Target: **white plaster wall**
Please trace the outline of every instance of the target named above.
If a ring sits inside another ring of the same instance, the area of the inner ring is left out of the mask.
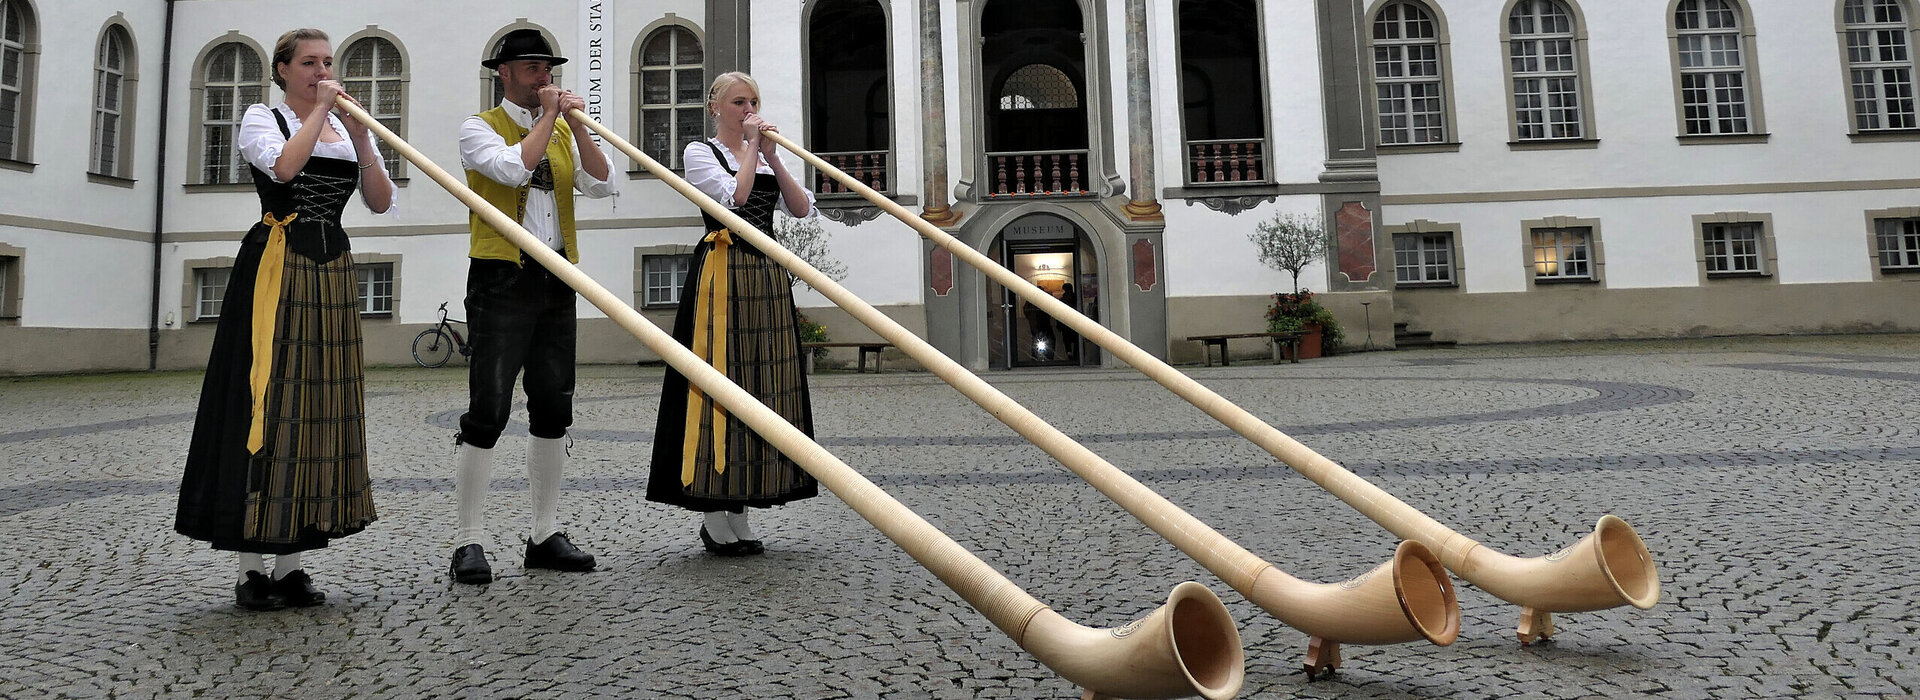
[[[152,253],[151,243],[6,226],[0,226],[0,241],[24,250],[20,325],[25,326],[80,328],[143,328],[148,326]]]
[[[1438,4],[1450,30],[1459,153],[1389,155],[1382,158],[1382,189],[1389,194],[1488,192],[1612,187],[1913,178],[1912,162],[1920,161],[1920,143],[1853,143],[1849,138],[1848,96],[1832,2],[1746,2],[1749,18],[1757,32],[1756,71],[1769,139],[1766,144],[1680,144],[1665,3],[1581,2],[1587,24],[1593,107],[1598,149],[1513,152],[1508,146],[1507,85],[1502,72],[1505,48],[1499,39],[1504,20],[1501,0],[1457,0]]]
[[[1281,211],[1305,214],[1320,214],[1320,197],[1313,195],[1290,195],[1231,217],[1198,205],[1171,202],[1163,209],[1167,225],[1165,235],[1167,296],[1196,296],[1269,294],[1280,291],[1291,291],[1292,279],[1288,273],[1268,268],[1258,260],[1255,246],[1247,237],[1258,223]],[[1326,289],[1326,264],[1317,262],[1303,269],[1300,279],[1301,287],[1322,291]]]
[[[1317,27],[1314,0],[1265,0],[1262,4],[1265,13],[1263,35],[1267,60],[1271,143],[1270,162],[1274,180],[1281,183],[1315,183],[1323,171],[1326,157],[1326,141]]]

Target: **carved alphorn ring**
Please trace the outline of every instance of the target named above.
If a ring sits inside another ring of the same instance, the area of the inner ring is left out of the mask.
[[[819,481],[1045,665],[1090,693],[1120,698],[1170,698],[1197,695],[1214,700],[1235,697],[1244,683],[1244,656],[1237,630],[1224,604],[1206,587],[1190,581],[1175,586],[1166,603],[1144,618],[1115,629],[1093,629],[1071,622],[1044,605],[841,461],[545,245],[347,99],[335,102],[507,238],[588,300]],[[573,119],[586,118],[575,109]]]
[[[676,188],[754,246],[1065,465],[1149,527],[1279,619],[1315,638],[1305,667],[1310,676],[1339,665],[1338,643],[1383,644],[1425,639],[1445,646],[1457,637],[1459,614],[1451,584],[1437,558],[1419,543],[1403,543],[1392,560],[1359,577],[1339,584],[1313,584],[1291,577],[1215,531],[1076,442],[939,351],[699,191],[613,132],[575,110],[568,115],[589,127],[657,177]],[[788,148],[796,148],[775,132],[764,133]]]
[[[1446,568],[1489,593],[1523,607],[1519,636],[1523,644],[1553,633],[1550,613],[1598,610],[1629,604],[1645,610],[1658,602],[1660,587],[1656,566],[1642,538],[1622,519],[1608,514],[1600,519],[1594,531],[1574,545],[1549,556],[1522,559],[1495,551],[1448,528],[1264,422],[918,216],[776,133],[764,134],[945,249],[1095,343],[1259,446],[1395,535],[1421,543],[1436,553]]]

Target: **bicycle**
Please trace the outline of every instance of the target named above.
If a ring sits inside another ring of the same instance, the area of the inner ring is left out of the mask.
[[[447,307],[448,302],[443,302],[439,307],[439,321],[435,326],[419,333],[412,343],[412,356],[419,365],[428,368],[437,368],[447,363],[456,349],[463,358],[472,356],[472,347],[450,324],[466,324],[465,320],[448,318]]]

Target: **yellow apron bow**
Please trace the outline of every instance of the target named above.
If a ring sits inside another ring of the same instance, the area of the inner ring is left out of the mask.
[[[713,245],[705,256],[697,279],[692,351],[724,375],[726,371],[729,292],[728,250],[732,242],[729,230],[721,229],[708,234],[704,240]],[[726,414],[724,408],[707,398],[701,390],[690,383],[685,422],[683,448],[683,464],[680,476],[682,486],[692,486],[701,434],[699,427],[703,411],[711,411],[713,464],[715,473],[724,473],[726,465]]]
[[[278,222],[270,212],[263,215],[262,222],[272,227],[260,261],[253,290],[251,332],[251,359],[249,377],[252,410],[248,440],[248,454],[258,454],[264,443],[265,395],[271,374],[273,341],[280,304],[286,245],[285,227],[299,215],[296,211]]]

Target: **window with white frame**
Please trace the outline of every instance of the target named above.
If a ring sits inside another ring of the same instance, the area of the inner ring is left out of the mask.
[[[125,107],[127,62],[130,43],[123,28],[117,25],[108,27],[102,34],[96,53],[95,79],[94,83],[92,145],[89,171],[101,175],[122,176],[121,163],[126,126],[123,121]]]
[[[1702,238],[1706,271],[1709,276],[1724,275],[1759,274],[1765,273],[1763,247],[1765,238],[1762,224],[1758,222],[1739,222],[1735,223],[1708,223],[1702,227]]]
[[[1674,15],[1683,121],[1687,135],[1749,134],[1753,132],[1750,99],[1751,86],[1745,54],[1742,18],[1738,7],[1729,0],[1680,0]]]
[[[222,303],[234,268],[228,267],[195,268],[195,320],[211,320],[219,318],[222,308]]]
[[[693,32],[684,27],[670,25],[658,29],[645,39],[641,49],[639,79],[642,148],[648,155],[669,168],[677,170],[683,168],[682,157],[687,144],[701,140],[704,135],[706,78],[703,64],[704,56],[701,44]]]
[[[32,57],[27,48],[35,43],[29,8],[14,0],[0,0],[0,159],[19,160],[25,157],[29,121],[27,110],[30,103],[32,75]]]
[[[1854,121],[1857,132],[1920,128],[1917,121],[1914,89],[1914,63],[1911,51],[1909,19],[1900,0],[1848,0],[1843,7],[1844,32]]]
[[[1877,251],[1880,270],[1884,272],[1909,271],[1920,271],[1920,218],[1885,218],[1876,220]]]
[[[1515,132],[1517,140],[1576,139],[1585,137],[1580,69],[1576,48],[1574,18],[1565,6],[1556,0],[1520,0],[1508,16],[1508,47],[1515,114]]]
[[[1533,278],[1538,281],[1565,280],[1593,280],[1592,229],[1588,227],[1565,227],[1561,228],[1537,228],[1530,230],[1531,239]]]
[[[343,63],[340,67],[340,81],[350,94],[383,126],[404,137],[402,126],[405,107],[405,68],[403,56],[393,43],[382,37],[370,36],[356,40],[345,50]],[[402,160],[396,151],[383,140],[375,139],[388,172],[397,176],[401,173]]]
[[[1393,2],[1381,8],[1372,24],[1373,72],[1382,145],[1441,143],[1447,140],[1441,53],[1442,49],[1436,21],[1424,5],[1412,2]]]
[[[360,313],[365,314],[375,314],[390,315],[394,311],[395,271],[393,263],[388,262],[356,263],[355,270],[360,301]]]
[[[693,259],[691,255],[647,255],[642,258],[644,281],[644,304],[649,307],[677,305]]]
[[[1445,285],[1454,283],[1453,237],[1451,233],[1441,232],[1437,233],[1395,233],[1393,237],[1396,283],[1404,285]]]
[[[239,42],[227,42],[208,53],[203,71],[203,110],[198,116],[201,132],[201,184],[248,183],[251,177],[250,171],[237,145],[239,126],[247,106],[264,101],[267,83],[260,56],[251,48]]]

